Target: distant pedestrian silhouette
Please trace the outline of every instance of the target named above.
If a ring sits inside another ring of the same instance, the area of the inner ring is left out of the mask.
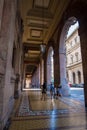
[[[44,82],[44,84],[42,86],[42,95],[41,100],[45,100],[46,98],[46,90],[47,92],[46,82]]]
[[[54,87],[52,83],[50,85],[50,90],[51,100],[53,98],[54,92]]]

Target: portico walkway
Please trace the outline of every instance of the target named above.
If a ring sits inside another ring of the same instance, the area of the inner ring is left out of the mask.
[[[87,129],[86,118],[86,114],[84,104],[84,102],[72,97],[60,97],[57,99],[52,99],[52,101],[49,94],[49,92],[45,101],[42,101],[40,100],[41,96],[41,92],[39,91],[33,90],[35,91],[24,91],[22,94],[21,99],[17,101],[15,107],[14,112],[12,116],[12,122],[10,126],[9,130],[85,130]]]

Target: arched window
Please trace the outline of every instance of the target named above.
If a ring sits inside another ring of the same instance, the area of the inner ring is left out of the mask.
[[[76,83],[76,79],[75,76],[76,78],[75,73],[75,72],[72,73],[73,81],[74,85]]]
[[[81,72],[79,71],[77,72],[78,76],[78,83],[81,83]]]

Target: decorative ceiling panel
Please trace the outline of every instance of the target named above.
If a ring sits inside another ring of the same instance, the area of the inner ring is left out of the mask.
[[[45,7],[43,8],[48,8],[50,1],[51,0],[35,0],[34,5],[34,7],[41,7],[39,8],[43,7],[41,8]]]
[[[36,30],[32,29],[31,32],[31,37],[35,37],[40,38],[42,33],[42,30]]]

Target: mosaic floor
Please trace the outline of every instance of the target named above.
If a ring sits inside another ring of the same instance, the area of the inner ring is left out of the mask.
[[[41,92],[39,91],[26,91],[28,92],[23,92],[21,99],[16,104],[17,107],[15,107],[14,113],[12,118],[12,122],[9,130],[87,130],[86,115],[84,104],[85,103],[81,101],[74,97],[60,97],[57,99],[51,99],[48,93],[45,101],[42,101],[41,98]]]

